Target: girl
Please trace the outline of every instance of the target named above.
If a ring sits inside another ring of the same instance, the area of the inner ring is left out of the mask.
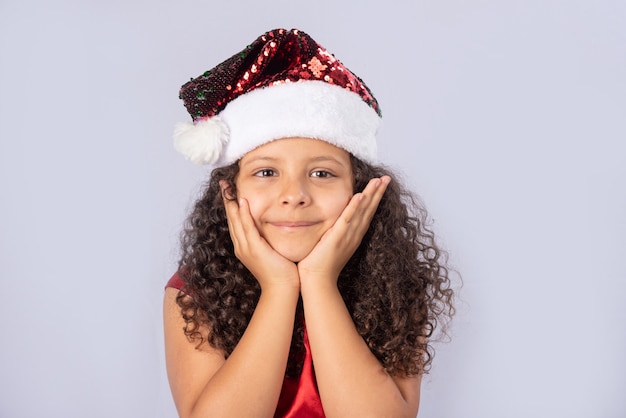
[[[303,31],[279,29],[265,33],[243,51],[182,86],[180,95],[194,121],[177,127],[174,146],[193,162],[216,165],[209,182],[188,220],[183,236],[179,269],[166,286],[164,305],[165,341],[168,378],[180,417],[350,417],[416,417],[419,405],[421,376],[431,364],[432,350],[429,340],[437,324],[453,315],[452,294],[443,252],[437,247],[432,232],[425,227],[426,212],[385,167],[377,165],[375,135],[381,118],[378,103],[364,83]]]

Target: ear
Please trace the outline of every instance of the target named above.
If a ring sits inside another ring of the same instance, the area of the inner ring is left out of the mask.
[[[219,182],[222,196],[224,199],[231,200],[236,200],[237,198],[236,193],[233,187],[228,181],[224,180],[220,180]]]

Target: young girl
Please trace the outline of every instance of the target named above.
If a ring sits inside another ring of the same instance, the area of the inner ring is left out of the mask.
[[[165,341],[168,377],[180,417],[416,417],[419,406],[421,377],[431,364],[432,350],[429,340],[436,326],[453,315],[452,294],[443,252],[436,246],[433,234],[425,225],[426,212],[388,170],[376,163],[376,132],[381,118],[378,103],[364,83],[303,31],[279,29],[265,33],[244,50],[182,86],[180,95],[193,120],[176,128],[175,147],[194,162],[214,165],[210,180],[188,220],[183,236],[179,269],[166,286],[164,305]]]

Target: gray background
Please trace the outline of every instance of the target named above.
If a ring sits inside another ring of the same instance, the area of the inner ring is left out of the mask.
[[[626,2],[603,0],[312,2],[89,1],[0,0],[0,381],[0,417],[175,417],[164,368],[161,322],[162,287],[176,267],[178,230],[208,169],[189,164],[171,149],[173,124],[188,118],[177,96],[179,86],[242,48],[267,29],[280,27],[304,29],[368,83],[382,104],[384,124],[379,143],[383,160],[406,173],[406,181],[417,189],[431,211],[435,227],[465,281],[451,343],[440,346],[431,375],[425,377],[420,417],[443,418],[527,417],[614,418],[626,416],[626,299],[626,76]]]

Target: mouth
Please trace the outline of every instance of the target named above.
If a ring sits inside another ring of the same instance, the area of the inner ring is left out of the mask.
[[[312,226],[316,224],[316,222],[304,221],[299,221],[295,222],[289,221],[279,221],[275,222],[269,222],[270,225],[281,229],[288,230],[297,230],[306,228]]]

